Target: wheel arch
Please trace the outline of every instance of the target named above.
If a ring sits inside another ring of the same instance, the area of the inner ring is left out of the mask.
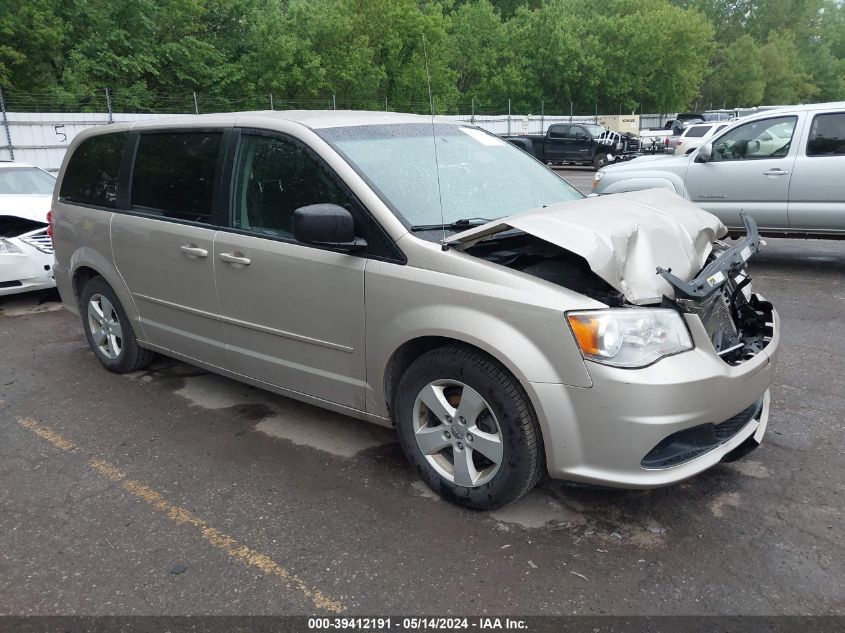
[[[74,305],[81,309],[80,303],[83,290],[87,282],[96,277],[101,277],[107,282],[117,296],[128,318],[133,325],[139,326],[138,332],[139,338],[143,338],[143,332],[138,311],[131,293],[125,283],[121,274],[110,260],[103,256],[99,251],[88,247],[76,251],[72,257],[70,267],[71,285],[74,295]]]
[[[505,362],[495,354],[479,346],[460,339],[438,335],[423,335],[407,340],[398,347],[389,358],[383,373],[383,391],[388,414],[392,416],[393,401],[398,383],[402,376],[411,364],[425,353],[443,347],[459,347],[471,350],[488,358],[510,374],[516,382],[521,383],[517,373]],[[526,393],[526,400],[531,404],[530,399]]]

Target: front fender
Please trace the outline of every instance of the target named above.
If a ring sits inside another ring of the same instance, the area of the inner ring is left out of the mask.
[[[662,188],[667,189],[679,195],[686,197],[683,183],[678,179],[671,177],[637,177],[618,180],[607,185],[597,193],[606,194],[619,193],[649,189],[654,188]]]

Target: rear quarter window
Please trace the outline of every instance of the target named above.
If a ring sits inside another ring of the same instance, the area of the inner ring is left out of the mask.
[[[215,174],[223,136],[222,132],[170,132],[166,133],[145,133],[140,136],[132,177],[131,204],[133,210],[176,219],[210,224],[211,219]]]
[[[840,156],[845,155],[845,113],[817,114],[812,121],[806,152],[808,156]]]
[[[81,142],[70,158],[60,186],[59,197],[62,201],[110,208],[117,208],[119,180],[119,173],[129,134],[127,131],[93,136]]]
[[[702,137],[711,129],[710,126],[693,126],[686,129],[684,136],[689,137]]]

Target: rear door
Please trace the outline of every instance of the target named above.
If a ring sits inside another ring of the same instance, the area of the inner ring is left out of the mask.
[[[128,213],[115,214],[111,225],[112,245],[116,266],[129,288],[139,313],[145,339],[156,346],[214,365],[223,366],[226,358],[225,343],[214,284],[213,245],[216,226],[225,215],[215,204],[224,146],[222,129],[142,132],[139,136],[131,183],[131,205]]]
[[[567,152],[566,147],[568,140],[568,135],[569,125],[557,124],[550,126],[544,143],[545,151],[545,161],[560,162],[564,161]]]
[[[360,208],[345,188],[310,150],[290,136],[245,130],[240,139],[234,169],[230,228],[216,235],[213,260],[222,318],[228,344],[229,369],[267,383],[358,409],[364,410],[365,383],[364,314],[364,285],[365,253],[346,254],[296,242],[292,234],[292,217],[296,208],[317,203],[336,203],[350,210],[356,221],[356,235],[366,236]]]
[[[737,126],[714,138],[712,159],[707,162],[690,161],[687,171],[685,185],[689,199],[720,218],[728,228],[742,228],[739,212],[744,211],[754,218],[761,229],[785,229],[789,226],[787,210],[791,174],[799,146],[792,141],[800,135],[799,117],[795,115],[782,115],[753,121]]]
[[[806,142],[795,162],[789,196],[789,224],[792,229],[845,233],[845,156],[845,111],[811,114]]]

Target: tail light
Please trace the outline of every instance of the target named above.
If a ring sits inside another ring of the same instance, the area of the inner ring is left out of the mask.
[[[48,211],[47,214],[48,228],[47,232],[49,237],[50,237],[51,241],[53,240],[54,232],[53,216],[52,211]]]

